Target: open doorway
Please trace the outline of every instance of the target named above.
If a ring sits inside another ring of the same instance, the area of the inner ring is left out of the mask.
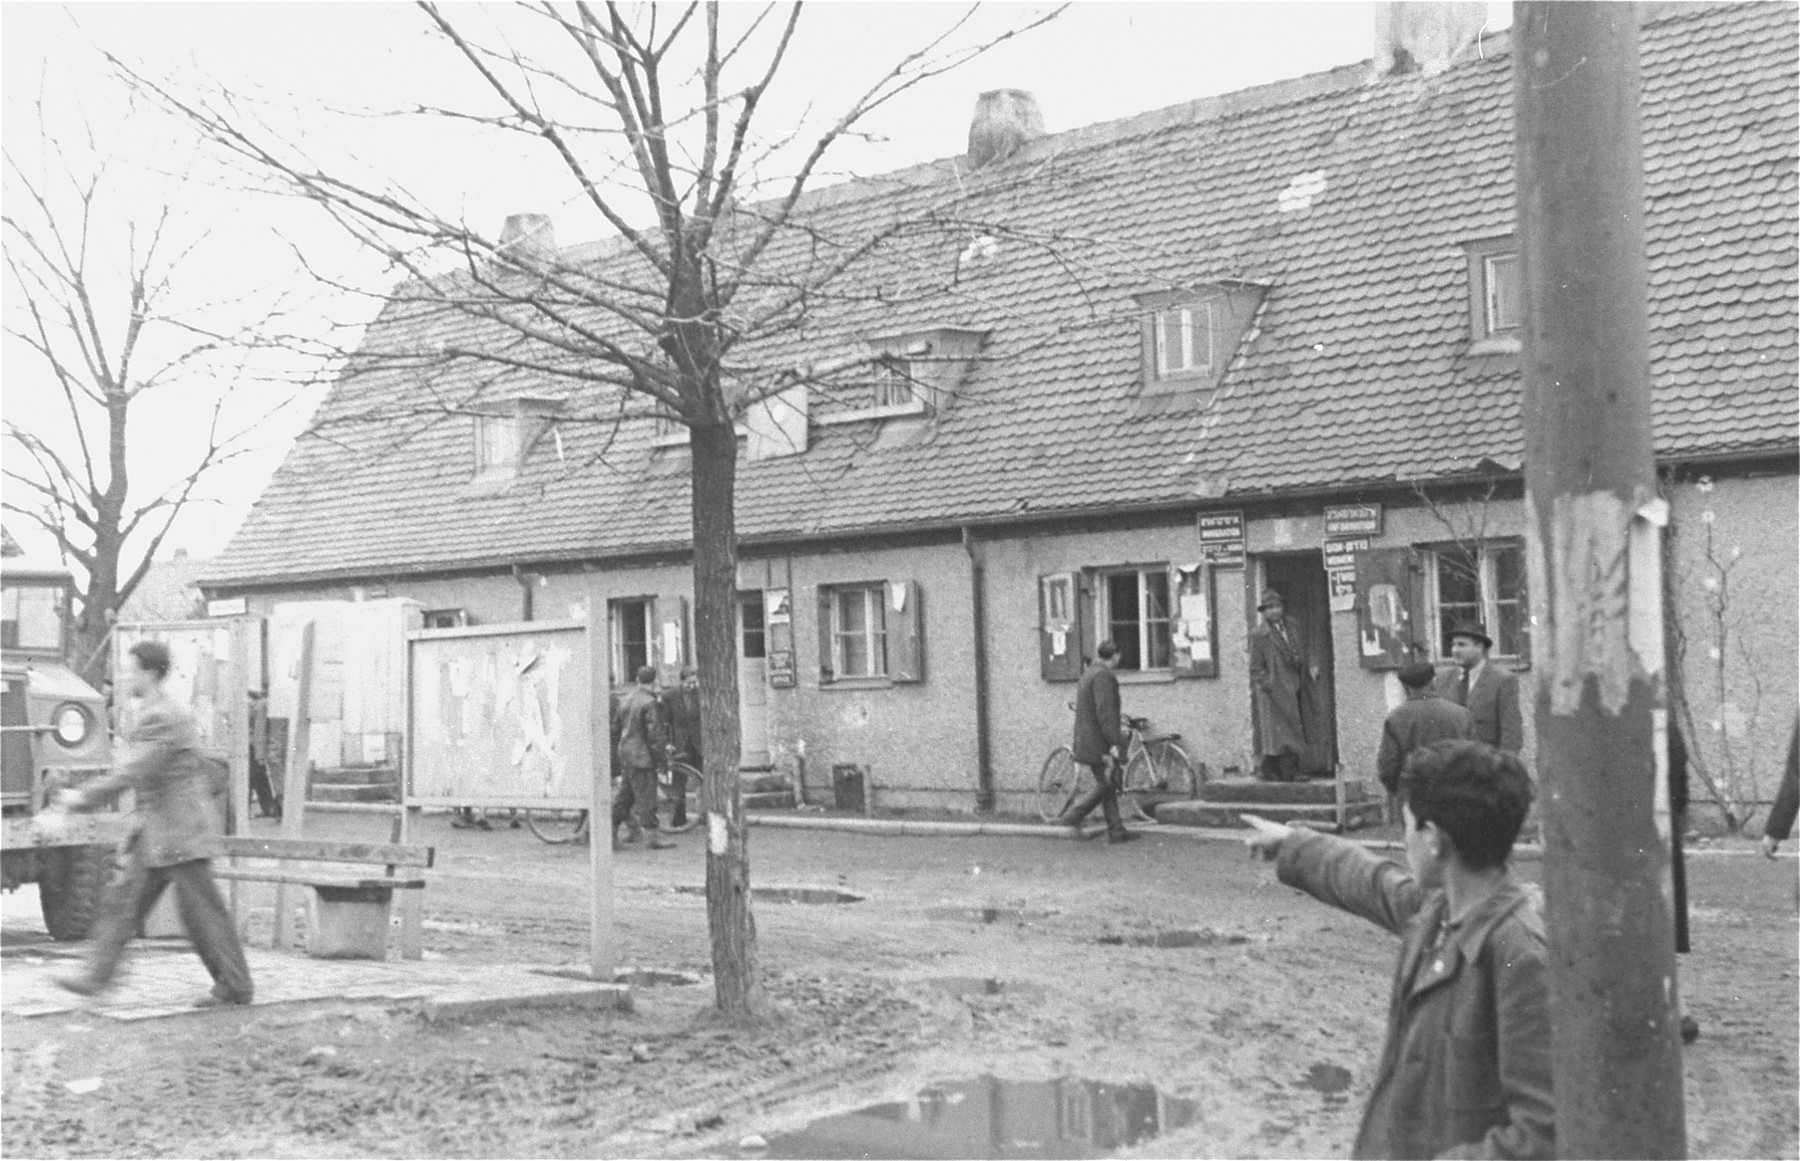
[[[1320,551],[1261,555],[1249,576],[1252,626],[1258,615],[1254,610],[1262,594],[1272,587],[1282,594],[1289,623],[1297,630],[1311,661],[1319,667],[1318,677],[1303,686],[1301,708],[1308,748],[1302,760],[1302,773],[1309,777],[1333,776],[1337,763],[1334,674],[1328,580]],[[1262,722],[1255,722],[1260,752]]]

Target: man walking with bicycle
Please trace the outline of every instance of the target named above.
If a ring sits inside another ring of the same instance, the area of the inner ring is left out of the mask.
[[[1094,781],[1094,789],[1066,810],[1057,823],[1077,829],[1096,805],[1101,807],[1106,824],[1106,836],[1109,843],[1127,842],[1139,837],[1125,828],[1117,805],[1128,739],[1122,725],[1119,686],[1115,671],[1119,661],[1119,651],[1114,641],[1104,640],[1096,648],[1096,657],[1080,678],[1075,701],[1075,723],[1071,750],[1074,762],[1087,771]]]

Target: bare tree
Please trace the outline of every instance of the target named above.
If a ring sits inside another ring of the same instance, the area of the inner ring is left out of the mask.
[[[5,265],[9,287],[5,333],[30,354],[16,365],[36,373],[9,375],[4,509],[45,532],[77,574],[78,609],[73,611],[74,640],[84,675],[98,677],[111,621],[144,577],[176,518],[210,499],[203,484],[228,463],[259,448],[258,432],[298,398],[294,382],[272,383],[250,369],[256,353],[280,344],[273,324],[282,312],[259,304],[257,319],[219,328],[217,309],[201,307],[183,275],[206,243],[206,231],[190,229],[177,201],[134,204],[144,177],[108,165],[90,136],[57,137],[46,130],[34,158],[6,150]]]
[[[857,233],[839,232],[802,209],[827,153],[893,97],[1056,15],[1053,11],[996,36],[957,47],[968,16],[876,78],[814,137],[762,124],[766,98],[791,61],[802,6],[539,4],[497,11],[424,3],[417,6],[440,45],[460,60],[488,99],[476,109],[421,107],[408,112],[494,140],[524,141],[555,159],[580,207],[604,223],[615,239],[580,255],[534,244],[529,228],[498,239],[428,205],[390,180],[363,178],[315,162],[230,95],[196,99],[134,73],[133,80],[188,116],[251,168],[320,205],[354,236],[387,256],[408,280],[388,309],[458,315],[481,324],[425,350],[359,350],[353,364],[464,369],[458,393],[432,401],[427,410],[480,411],[484,385],[507,377],[577,386],[594,402],[580,419],[603,424],[652,413],[686,427],[690,446],[695,640],[702,695],[708,911],[718,1008],[731,1019],[754,1020],[763,1012],[738,774],[740,747],[735,631],[737,425],[748,410],[801,382],[823,387],[867,357],[801,366],[795,337],[817,304],[834,296],[905,293],[857,279],[856,270],[887,244],[922,226],[955,233],[928,205]],[[734,32],[723,28],[726,16],[745,20]]]

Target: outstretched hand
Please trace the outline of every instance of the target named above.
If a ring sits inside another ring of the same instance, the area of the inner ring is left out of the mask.
[[[1259,856],[1265,860],[1272,861],[1277,857],[1283,841],[1292,834],[1294,828],[1245,812],[1238,817],[1252,828],[1252,834],[1245,841],[1253,856]]]

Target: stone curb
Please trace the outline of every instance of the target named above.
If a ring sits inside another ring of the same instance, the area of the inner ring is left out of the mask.
[[[452,995],[427,998],[417,1003],[417,1010],[429,1021],[490,1015],[523,1008],[577,1007],[591,1009],[610,1009],[623,1012],[633,1011],[632,988],[619,984],[596,984],[591,987],[499,996]]]
[[[791,829],[828,830],[875,834],[954,837],[999,836],[1044,838],[1067,841],[1081,838],[1067,828],[1048,824],[908,820],[779,815],[748,811],[745,818],[749,824]],[[1137,823],[1127,828],[1139,833],[1199,840],[1224,841],[1243,843],[1248,830],[1232,828],[1207,828]],[[1373,850],[1402,850],[1404,844],[1394,839],[1349,839]],[[1536,844],[1519,844],[1513,850],[1520,859],[1542,858],[1542,847]]]

